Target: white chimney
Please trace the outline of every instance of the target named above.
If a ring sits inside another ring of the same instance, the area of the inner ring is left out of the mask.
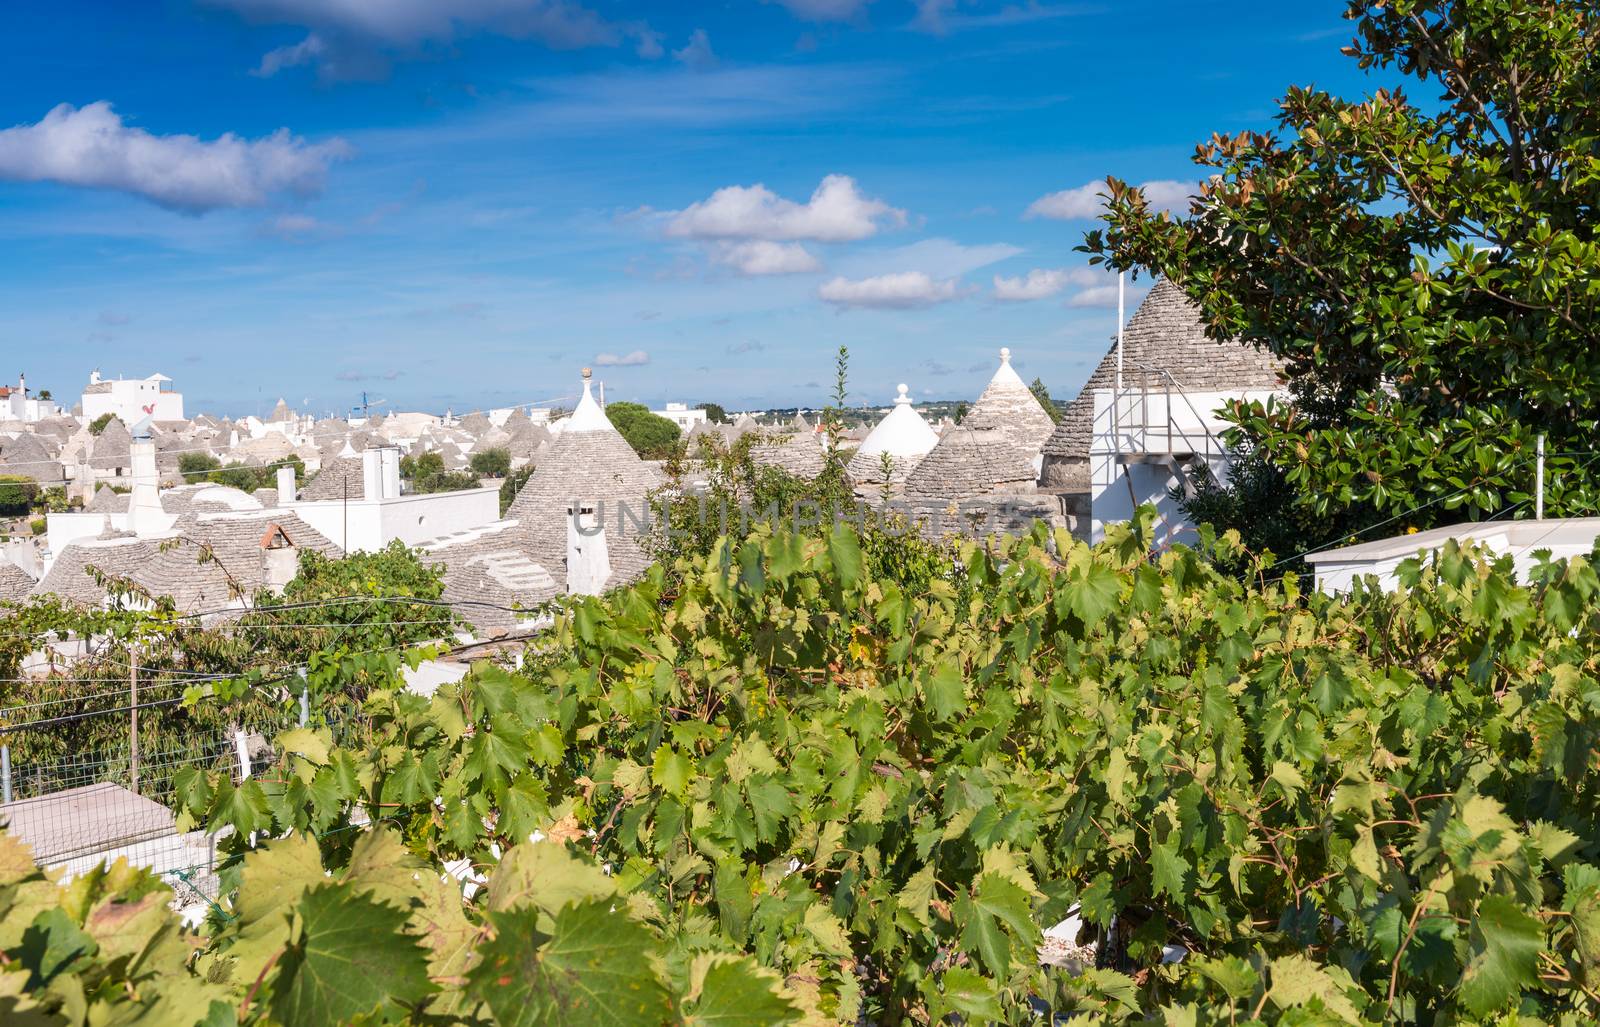
[[[593,508],[574,505],[568,515],[567,590],[569,594],[584,595],[600,595],[611,573],[607,543],[603,525]]]
[[[296,473],[293,465],[279,466],[276,472],[276,480],[279,506],[294,502],[296,496]]]
[[[382,498],[389,499],[396,498],[400,495],[401,481],[399,466],[400,453],[398,449],[392,448],[385,448],[380,451],[380,459]]]
[[[129,506],[128,529],[141,537],[150,537],[163,531],[169,526],[159,499],[159,478],[156,459],[156,448],[153,439],[136,439],[130,444],[133,485]]]
[[[376,448],[370,448],[362,452],[363,486],[363,498],[367,500],[374,500],[382,498],[382,469],[380,453]]]
[[[296,576],[298,569],[298,551],[279,525],[271,524],[261,539],[263,575],[267,585],[275,594],[280,594],[289,582]]]

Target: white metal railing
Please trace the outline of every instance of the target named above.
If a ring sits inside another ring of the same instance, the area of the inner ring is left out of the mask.
[[[1167,458],[1175,461],[1204,460],[1209,469],[1218,460],[1225,470],[1230,454],[1228,446],[1211,428],[1211,417],[1198,410],[1180,383],[1166,369],[1132,362],[1132,374],[1124,372],[1122,388],[1115,396],[1113,404],[1113,432],[1118,458]],[[1180,417],[1177,402],[1188,416]]]

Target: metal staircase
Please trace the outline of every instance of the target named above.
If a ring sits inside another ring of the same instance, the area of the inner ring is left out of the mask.
[[[1198,468],[1224,485],[1232,464],[1229,447],[1210,427],[1210,414],[1198,410],[1183,387],[1166,369],[1133,362],[1131,374],[1124,370],[1122,389],[1116,393],[1113,405],[1113,428],[1118,464],[1151,464],[1169,467],[1188,495],[1195,494],[1190,472]]]

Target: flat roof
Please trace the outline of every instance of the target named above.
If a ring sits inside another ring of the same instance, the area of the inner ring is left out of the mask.
[[[1600,517],[1491,522],[1466,522],[1310,554],[1303,558],[1311,564],[1346,562],[1364,562],[1407,557],[1442,547],[1447,541],[1486,543],[1500,549],[1576,548],[1587,549],[1600,537]]]
[[[29,845],[37,862],[57,862],[170,835],[175,832],[175,816],[170,809],[114,783],[103,782],[0,805],[0,820],[5,822],[10,833]]]

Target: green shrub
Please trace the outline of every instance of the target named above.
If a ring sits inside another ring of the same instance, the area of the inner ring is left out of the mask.
[[[675,450],[680,432],[676,424],[651,412],[641,404],[629,402],[613,402],[606,406],[606,415],[639,456],[645,459],[665,459]]]
[[[219,458],[207,452],[191,451],[180,453],[178,461],[178,467],[185,480],[190,482],[200,480],[210,472],[221,468],[222,464]]]
[[[499,495],[499,508],[500,516],[504,517],[520,491],[534,472],[535,467],[530,464],[511,473],[501,485]]]
[[[39,485],[33,478],[17,475],[0,475],[0,516],[19,516],[27,514],[38,500],[40,493]]]
[[[511,456],[509,451],[501,446],[474,453],[470,458],[469,467],[474,474],[484,477],[505,478],[511,471]]]

